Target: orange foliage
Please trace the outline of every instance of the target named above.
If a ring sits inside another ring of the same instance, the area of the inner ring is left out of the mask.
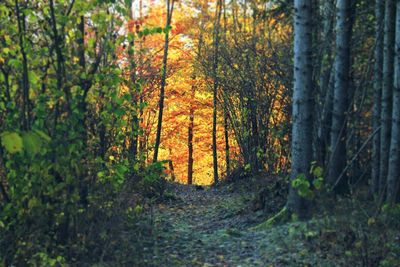
[[[165,91],[164,114],[159,160],[172,160],[174,167],[174,173],[177,181],[184,183],[187,181],[188,155],[188,132],[190,107],[194,108],[194,127],[193,131],[194,165],[193,182],[197,184],[212,184],[212,142],[211,138],[212,126],[212,95],[207,86],[209,81],[203,77],[198,77],[194,79],[195,47],[192,37],[197,35],[197,25],[193,20],[193,16],[188,16],[188,12],[192,12],[189,7],[176,3],[173,15],[168,56],[167,83]],[[158,108],[159,91],[164,41],[164,33],[157,33],[140,38],[136,34],[134,59],[129,57],[125,47],[118,48],[121,61],[128,66],[130,60],[135,60],[136,72],[142,83],[142,96],[147,105],[144,109],[139,126],[143,129],[143,135],[139,139],[147,144],[146,151],[148,161],[152,160],[152,149],[155,142]],[[146,12],[144,17],[128,21],[126,27],[129,32],[137,33],[145,28],[165,27],[166,15],[164,2],[153,4]],[[225,145],[222,118],[222,114],[219,114],[218,131],[218,151],[220,174],[225,171]],[[237,147],[231,140],[231,156],[235,157]],[[191,91],[195,87],[195,96],[193,99]]]

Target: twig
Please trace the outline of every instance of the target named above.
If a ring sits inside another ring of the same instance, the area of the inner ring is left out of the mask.
[[[343,170],[333,186],[332,189],[336,188],[336,187],[340,181],[341,180],[348,169],[353,163],[369,142],[381,128],[383,126],[379,126],[378,128],[374,130],[374,131],[367,139],[362,145],[360,148],[351,160]]]

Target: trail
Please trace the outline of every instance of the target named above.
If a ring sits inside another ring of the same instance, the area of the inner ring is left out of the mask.
[[[248,208],[251,197],[247,194],[237,193],[224,189],[207,188],[202,190],[196,190],[194,186],[174,185],[172,189],[177,199],[168,204],[160,204],[156,206],[154,213],[155,226],[158,231],[153,253],[153,259],[149,265],[162,266],[265,266],[265,247],[269,244],[264,235],[247,229],[258,220]]]
[[[151,247],[147,247],[140,266],[153,267],[173,267],[177,266],[200,267],[224,266],[229,267],[244,267],[319,266],[327,267],[340,266],[349,266],[345,257],[340,257],[337,251],[338,247],[337,240],[331,242],[325,238],[319,238],[322,232],[319,220],[311,220],[307,222],[290,222],[259,231],[253,231],[251,227],[257,225],[271,215],[261,211],[255,212],[251,209],[254,190],[226,185],[215,188],[206,188],[202,190],[198,190],[193,186],[174,184],[169,184],[168,192],[172,192],[176,199],[153,206],[154,239]],[[327,233],[333,229],[326,229]],[[363,266],[354,264],[350,266]],[[275,205],[271,198],[271,204]]]

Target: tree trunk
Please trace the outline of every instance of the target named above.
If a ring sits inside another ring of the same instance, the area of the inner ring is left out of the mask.
[[[192,102],[190,105],[189,111],[189,115],[188,136],[188,173],[187,182],[189,185],[192,184],[193,180],[193,138],[194,118],[194,107]],[[195,85],[192,85],[191,92],[191,101],[194,101],[195,97]],[[195,81],[195,79],[192,80]]]
[[[159,106],[158,121],[157,128],[156,139],[153,158],[153,162],[157,162],[158,158],[158,152],[160,144],[161,139],[162,123],[163,116],[164,100],[166,80],[167,70],[167,63],[169,43],[169,34],[172,16],[174,5],[174,0],[167,0],[167,18],[165,32],[165,39],[163,61],[161,83],[159,102]]]
[[[294,80],[293,103],[293,108],[292,115],[293,119],[292,132],[292,143],[291,152],[292,156],[291,177],[292,181],[302,174],[308,176],[309,171],[312,158],[312,73],[312,39],[311,32],[312,28],[311,13],[311,0],[295,0],[294,35]],[[286,207],[292,212],[303,218],[307,216],[309,211],[310,202],[304,198],[301,197],[293,186],[290,186],[290,190]]]
[[[131,37],[132,39],[129,43],[128,54],[130,62],[130,94],[132,98],[133,111],[132,118],[131,127],[130,144],[129,149],[130,157],[134,162],[137,158],[138,144],[138,139],[139,121],[137,109],[138,99],[138,95],[137,90],[138,92],[136,81],[136,73],[135,50],[135,36],[132,31]],[[134,21],[134,17],[131,11],[130,13],[130,19]],[[130,7],[130,11],[133,9]]]
[[[327,147],[329,143],[330,136],[329,135],[331,123],[333,95],[332,77],[334,72],[332,66],[333,59],[332,55],[333,53],[332,49],[333,37],[334,13],[334,4],[332,0],[323,1],[320,13],[320,17],[323,18],[321,38],[322,45],[320,57],[319,84],[319,96],[322,101],[316,101],[316,104],[314,108],[316,114],[320,113],[319,123],[317,131],[317,143],[312,145],[316,146],[316,159],[319,165],[323,166],[326,162]]]
[[[230,154],[229,135],[229,127],[228,116],[228,112],[226,107],[224,107],[224,130],[225,146],[225,150],[226,168],[226,176],[229,176],[231,167],[230,164]]]
[[[400,139],[399,141],[400,133],[400,1],[397,1],[396,8],[397,12],[396,25],[395,55],[395,79],[393,95],[393,102],[392,125],[391,134],[390,153],[387,183],[388,183],[387,192],[387,202],[392,204],[395,203],[397,197],[399,184],[400,174]]]
[[[174,171],[173,162],[172,160],[168,160],[169,168],[170,172],[171,180],[174,181],[176,180],[176,177]]]
[[[374,98],[373,113],[373,131],[376,131],[380,126],[381,107],[382,85],[382,77],[383,55],[383,28],[384,12],[385,6],[384,1],[380,0],[376,0],[375,7],[375,45],[374,56],[375,60],[374,65],[374,93],[373,100]],[[373,138],[372,147],[372,164],[371,177],[371,193],[375,195],[379,194],[379,187],[380,153],[380,134],[375,134]]]
[[[222,7],[221,0],[217,0],[216,7],[216,14],[214,26],[214,39],[213,44],[214,48],[213,63],[213,120],[212,139],[213,161],[213,172],[214,184],[218,183],[219,178],[218,177],[218,167],[217,144],[217,93],[219,84],[218,83],[218,61],[219,39],[219,30]]]
[[[349,73],[350,71],[350,54],[351,32],[352,28],[350,16],[351,0],[337,0],[336,41],[335,74],[334,99],[333,102],[333,111],[330,146],[331,150],[331,155],[328,167],[328,183],[331,187],[334,185],[346,166],[346,156],[347,152],[346,147],[346,114],[348,106]],[[346,175],[343,175],[335,191],[338,192],[342,192],[345,190],[347,183]]]
[[[19,1],[15,0],[15,6],[17,19],[18,31],[20,51],[22,56],[22,63],[23,67],[22,78],[22,102],[23,100],[22,109],[22,122],[23,130],[28,131],[30,128],[30,109],[29,90],[30,86],[29,81],[29,76],[27,56],[25,49],[25,45],[24,42],[26,37],[24,36],[26,31],[25,30],[25,15],[20,9]]]
[[[395,9],[394,0],[387,0],[385,4],[384,38],[383,68],[383,78],[381,110],[381,120],[380,141],[380,152],[379,193],[384,193],[385,191],[388,172],[388,167],[391,131],[392,100],[393,82],[394,49],[395,33]]]

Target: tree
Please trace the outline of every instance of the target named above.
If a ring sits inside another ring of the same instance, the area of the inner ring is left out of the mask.
[[[381,127],[380,123],[381,109],[382,83],[383,50],[383,29],[384,13],[385,5],[384,1],[376,0],[375,7],[375,43],[374,56],[375,60],[374,65],[374,93],[373,100],[374,98],[373,111],[373,131],[377,131],[377,129]],[[371,192],[376,195],[379,191],[380,153],[380,136],[379,132],[374,135],[372,143],[372,158],[371,181]]]
[[[350,47],[352,26],[350,16],[351,0],[338,0],[336,6],[337,10],[336,33],[336,46],[335,69],[335,81],[333,99],[333,112],[330,145],[331,153],[330,160],[328,164],[328,182],[330,186],[334,186],[338,185],[337,191],[343,191],[346,184],[346,177],[339,177],[346,165],[346,124],[346,114],[348,107],[348,94],[349,82],[350,60]],[[340,182],[336,180],[340,178]]]
[[[322,26],[321,33],[315,35],[319,36],[318,40],[321,44],[321,47],[319,57],[319,63],[316,68],[320,72],[317,72],[318,76],[319,96],[320,101],[316,100],[315,103],[315,114],[318,114],[318,123],[315,128],[317,138],[313,144],[315,148],[316,159],[321,166],[326,163],[327,149],[330,138],[330,130],[332,115],[333,93],[333,80],[332,78],[334,73],[332,65],[333,60],[334,45],[332,45],[334,41],[334,36],[333,32],[335,17],[335,3],[331,0],[321,2],[319,17],[322,19]]]
[[[131,133],[129,148],[132,160],[136,160],[137,155],[138,151],[138,141],[139,121],[138,112],[136,107],[138,103],[138,90],[137,79],[136,75],[137,69],[135,55],[135,40],[134,27],[130,27],[129,31],[129,39],[128,37],[129,42],[128,49],[129,69],[130,84],[129,85],[130,93],[134,107],[132,111]],[[132,7],[133,1],[127,1],[128,18],[130,23],[133,23],[134,19],[134,15],[132,11]]]
[[[387,196],[386,201],[391,204],[395,203],[397,196],[399,188],[400,170],[400,142],[399,138],[400,134],[400,1],[397,1],[396,6],[396,11],[397,15],[396,22],[395,55],[395,80],[393,89],[393,108],[391,130],[390,152],[389,161],[387,183]]]
[[[379,193],[384,194],[386,186],[388,171],[389,151],[390,147],[391,133],[392,97],[393,89],[394,43],[395,39],[395,11],[394,0],[387,0],[385,4],[384,39],[383,68],[383,83],[382,88],[381,111],[381,120],[380,141],[380,156],[379,189]]]
[[[167,70],[168,49],[169,47],[169,34],[171,26],[172,15],[174,7],[175,0],[167,0],[167,14],[165,32],[164,54],[163,55],[162,72],[160,90],[159,102],[158,121],[157,127],[156,140],[154,149],[153,162],[157,162],[158,158],[158,153],[161,140],[162,123],[163,117],[164,102]]]
[[[303,175],[308,176],[309,171],[312,158],[312,100],[312,61],[311,57],[312,43],[311,33],[312,29],[311,16],[311,0],[294,0],[294,7],[295,12],[294,17],[294,79],[293,102],[293,107],[292,114],[293,118],[292,131],[292,145],[291,150],[292,154],[291,169],[291,182]],[[291,184],[288,199],[286,205],[290,212],[297,214],[301,219],[308,215],[310,204],[308,200],[300,196],[295,187]]]
[[[219,83],[218,78],[218,65],[219,41],[220,37],[219,34],[220,22],[222,10],[222,0],[216,0],[216,6],[214,28],[214,36],[213,44],[214,48],[213,63],[213,124],[212,137],[213,159],[213,170],[214,184],[218,183],[219,178],[218,177],[218,166],[217,143],[217,99]]]
[[[15,11],[17,19],[18,31],[18,37],[20,52],[22,56],[22,64],[23,68],[22,77],[22,86],[21,90],[23,102],[22,109],[22,119],[23,129],[26,131],[30,129],[30,99],[29,101],[30,88],[28,68],[28,64],[25,41],[26,41],[26,22],[25,15],[20,9],[20,5],[19,0],[15,0]],[[50,2],[52,6],[52,1],[50,1]]]
[[[194,106],[192,102],[190,102],[189,107],[189,115],[188,136],[188,167],[187,182],[188,184],[192,184],[193,180],[193,139],[194,119]],[[194,101],[196,92],[195,84],[191,86],[191,97],[190,101]],[[194,77],[192,82],[195,83],[195,76]]]

